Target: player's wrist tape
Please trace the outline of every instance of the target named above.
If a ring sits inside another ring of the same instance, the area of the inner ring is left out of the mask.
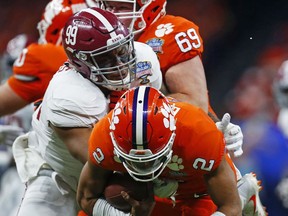
[[[117,216],[130,216],[130,213],[126,213],[119,210],[115,208],[106,201],[107,200],[102,199],[98,199],[94,205],[93,210],[93,216],[106,216],[110,215]]]
[[[210,216],[226,216],[224,213],[217,211],[215,212]]]

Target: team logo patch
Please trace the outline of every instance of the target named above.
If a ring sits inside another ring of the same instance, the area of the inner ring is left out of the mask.
[[[148,76],[152,76],[152,66],[151,62],[147,61],[141,61],[143,62],[138,62],[136,66],[136,77],[139,81],[140,79],[140,84],[144,85],[145,84],[149,83],[151,81],[148,78]]]
[[[175,26],[171,23],[166,23],[168,24],[161,24],[158,26],[157,27],[156,32],[155,30],[155,35],[158,37],[162,37],[169,34],[174,31],[173,27]]]
[[[159,38],[154,38],[152,39],[147,41],[146,44],[150,46],[156,54],[161,53],[163,53],[163,47],[162,49],[164,42],[164,40]]]

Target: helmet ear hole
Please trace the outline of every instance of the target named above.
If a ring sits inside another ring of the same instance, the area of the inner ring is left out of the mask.
[[[154,114],[155,116],[158,112],[159,108],[156,106],[155,105]]]
[[[52,35],[57,35],[59,33],[59,29],[56,29],[52,31]]]
[[[154,12],[158,10],[159,6],[156,6],[155,9],[154,7],[152,11]]]
[[[124,114],[126,115],[127,113],[127,106],[124,106],[123,109]]]

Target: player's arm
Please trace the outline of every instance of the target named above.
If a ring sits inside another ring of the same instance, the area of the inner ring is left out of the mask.
[[[88,141],[92,130],[92,128],[87,128],[83,127],[77,128],[67,128],[57,127],[50,124],[50,125],[56,133],[60,139],[64,142],[68,149],[71,155],[78,160],[85,164],[87,160],[88,145]]]
[[[29,103],[16,94],[11,88],[7,82],[0,86],[0,117],[9,114],[11,114],[20,109],[24,107],[29,104]]]
[[[218,207],[218,211],[226,215],[237,215],[242,216],[241,203],[240,198],[238,194],[235,176],[232,170],[228,164],[224,156],[218,168],[211,173],[206,175],[205,179],[207,183],[208,191],[213,201]]]
[[[137,201],[132,198],[125,192],[121,193],[124,199],[130,204],[132,208],[131,213],[126,213],[119,210],[110,205],[103,197],[104,190],[109,178],[113,173],[112,171],[104,169],[94,165],[89,158],[87,162],[84,166],[81,173],[77,190],[77,201],[81,208],[90,216],[103,216],[110,215],[125,216],[136,215],[141,216],[145,216],[149,215],[152,210],[154,206],[154,201],[153,196],[146,201]]]
[[[112,173],[112,171],[106,170],[99,167],[96,167],[89,159],[86,164],[85,164],[83,168],[80,176],[79,183],[77,191],[77,199],[78,203],[83,210],[89,215],[93,215],[93,209],[96,202],[102,195],[107,181],[109,177]]]
[[[173,66],[168,69],[165,75],[165,81],[171,97],[175,98],[180,101],[187,102],[195,105],[203,109],[207,114],[208,110],[209,99],[208,101],[207,87],[205,74],[202,62],[199,56],[196,56],[193,58],[177,64]]]

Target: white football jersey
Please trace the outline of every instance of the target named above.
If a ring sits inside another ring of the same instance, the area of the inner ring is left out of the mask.
[[[42,102],[41,106],[37,109],[33,115],[32,124],[33,129],[36,133],[36,137],[35,141],[29,139],[29,147],[36,149],[42,156],[45,161],[69,184],[70,184],[75,191],[83,164],[71,155],[65,145],[56,134],[49,126],[50,123],[58,127],[93,127],[108,111],[108,100],[98,87],[72,68],[63,66],[53,77],[49,84]],[[150,46],[135,41],[135,47],[137,59],[137,67],[136,74],[139,81],[135,85],[139,85],[144,83],[154,87],[160,89],[162,82],[162,76],[159,63],[156,55]]]

